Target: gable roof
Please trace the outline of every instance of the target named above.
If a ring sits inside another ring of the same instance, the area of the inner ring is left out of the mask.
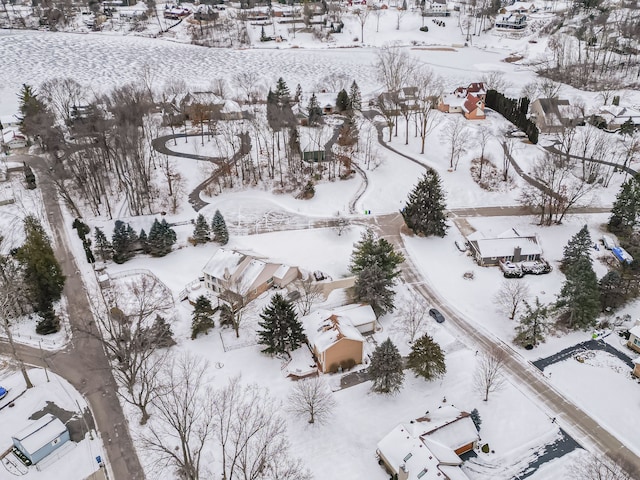
[[[629,333],[640,339],[640,325],[637,325],[630,329],[629,328]]]
[[[356,328],[376,321],[377,319],[376,315],[370,304],[351,304],[340,307],[333,310],[334,313],[342,314],[349,317],[349,319]]]
[[[469,84],[467,88],[467,92],[469,93],[478,94],[486,94],[486,87],[484,83],[485,82],[474,82]]]
[[[226,275],[230,275],[234,273],[246,255],[243,254],[236,251],[220,248],[205,265],[203,269],[203,273],[208,274],[214,278],[224,280]]]
[[[439,408],[427,416],[418,419],[419,422],[427,422],[430,429],[422,435],[424,439],[428,439],[442,445],[454,450],[478,440],[478,433],[472,420],[469,413],[461,411],[452,405]]]
[[[45,415],[20,431],[13,436],[14,439],[18,440],[23,447],[28,453],[32,453],[36,452],[54,440],[67,431],[66,426],[56,417],[51,414],[45,414]]]
[[[472,112],[477,109],[479,110],[479,114],[484,115],[483,107],[483,103],[481,99],[473,94],[469,93],[462,107],[463,111],[466,113]]]
[[[542,249],[538,242],[537,236],[531,234],[525,235],[512,228],[505,231],[497,235],[489,236],[480,231],[473,232],[467,236],[467,240],[472,244],[483,258],[496,258],[514,255],[514,249],[519,247],[521,250],[521,255],[542,255]]]
[[[302,322],[309,342],[315,347],[318,352],[324,352],[344,338],[355,341],[364,343],[364,338],[347,316],[336,314],[326,310],[318,310],[302,318]]]

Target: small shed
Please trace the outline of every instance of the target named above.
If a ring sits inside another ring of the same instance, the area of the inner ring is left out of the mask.
[[[28,458],[31,464],[36,464],[59,448],[70,440],[69,432],[66,426],[56,417],[51,414],[47,414],[12,436],[13,445]]]

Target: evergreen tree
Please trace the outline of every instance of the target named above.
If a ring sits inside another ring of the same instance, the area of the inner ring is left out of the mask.
[[[440,178],[437,172],[429,168],[422,178],[409,194],[407,202],[401,213],[408,227],[417,234],[427,236],[435,235],[441,237],[445,237],[447,228],[445,212],[445,195],[443,191]]]
[[[540,302],[537,296],[533,307],[527,301],[523,301],[525,309],[519,320],[519,324],[516,328],[516,337],[514,341],[519,344],[524,346],[531,345],[535,347],[540,343],[545,342],[545,334],[550,330],[550,325],[548,321],[549,311],[548,307]]]
[[[212,220],[211,230],[214,236],[213,240],[221,245],[226,245],[229,240],[229,236],[225,220],[219,210],[216,210]]]
[[[563,255],[561,262],[560,269],[562,272],[566,272],[575,262],[579,258],[585,258],[591,263],[592,260],[590,254],[593,243],[588,230],[587,225],[584,225],[579,232],[572,237],[564,248]]]
[[[197,298],[192,315],[192,329],[191,338],[196,339],[199,334],[203,333],[207,334],[210,329],[215,327],[213,316],[215,312],[209,299],[203,295],[202,295]]]
[[[203,214],[199,214],[195,222],[193,234],[193,242],[196,244],[201,244],[210,241],[210,229],[208,223]]]
[[[286,83],[282,77],[280,77],[277,82],[276,87],[274,94],[279,104],[288,103],[290,98],[290,92],[288,87]]]
[[[579,328],[584,329],[593,325],[599,313],[599,301],[598,280],[590,261],[583,257],[579,257],[571,266],[567,271],[566,278],[555,306],[562,312],[563,317],[568,327],[577,329]]]
[[[446,372],[446,368],[444,355],[439,345],[435,342],[431,336],[425,334],[412,344],[412,349],[408,357],[407,366],[412,369],[416,376],[420,376],[427,380],[431,380],[443,376]]]
[[[475,407],[470,413],[470,417],[473,422],[476,429],[479,433],[481,425],[482,421],[479,413],[477,409]]]
[[[617,308],[624,304],[625,300],[625,293],[622,276],[617,270],[611,270],[600,279],[599,284],[601,310],[604,311]]]
[[[108,240],[102,229],[96,226],[94,235],[95,245],[95,251],[99,258],[104,262],[111,259],[113,254],[113,248],[111,244]]]
[[[29,297],[35,311],[39,313],[52,312],[52,303],[60,299],[65,281],[65,277],[51,247],[51,241],[37,218],[30,215],[24,218],[25,241],[23,245],[16,250],[15,256],[22,266],[24,278]]]
[[[372,231],[368,228],[362,235],[361,239],[355,245],[351,256],[350,271],[356,275],[355,288],[355,294],[356,300],[369,303],[378,315],[391,311],[395,308],[393,302],[395,293],[393,289],[396,277],[400,274],[398,266],[404,261],[404,257],[395,251],[394,246],[384,239],[376,239]]]
[[[170,347],[176,344],[175,340],[173,338],[174,334],[169,323],[164,318],[159,315],[157,315],[150,329],[148,337],[152,339],[155,346],[162,348]]]
[[[273,355],[283,354],[296,349],[307,340],[306,339],[303,328],[298,319],[292,304],[280,294],[278,293],[272,296],[270,304],[266,307],[260,315],[263,321],[258,323],[263,330],[258,331],[258,343],[266,347],[261,352]]]
[[[372,388],[373,392],[389,394],[398,392],[403,384],[404,376],[402,358],[397,348],[388,337],[387,339],[378,346],[374,351],[371,358],[371,362],[368,370],[369,375],[373,382]]]
[[[339,112],[343,112],[350,109],[350,101],[349,96],[345,89],[340,90],[340,91],[337,96],[336,103],[336,107],[338,111]]]
[[[319,122],[321,118],[322,114],[322,110],[319,104],[315,93],[313,93],[309,101],[308,108],[307,106],[308,112],[308,122],[309,126],[316,126]]]
[[[171,249],[177,238],[175,232],[164,219],[160,222],[156,219],[155,219],[148,236],[148,244],[149,254],[158,257],[164,256],[171,252]]]
[[[148,239],[148,237],[145,230],[143,229],[142,228],[138,237],[138,241],[143,252],[143,253],[148,254],[150,253],[150,247]]]
[[[351,110],[358,111],[362,109],[361,100],[361,95],[359,87],[354,79],[351,86],[349,94],[350,105],[349,108]]]
[[[220,305],[219,311],[220,313],[219,318],[219,322],[221,327],[229,327],[234,328],[234,314],[231,308],[228,304],[224,303]]]
[[[122,264],[134,256],[135,243],[137,242],[137,236],[131,226],[119,220],[118,219],[115,223],[112,239],[113,259],[114,263]]]
[[[636,175],[623,183],[614,203],[608,225],[609,231],[620,234],[629,234],[638,222],[638,211],[640,208],[640,175]]]
[[[36,327],[36,333],[43,335],[53,334],[60,330],[60,321],[53,310],[52,306],[49,306],[46,311],[40,312],[41,319],[37,322]]]

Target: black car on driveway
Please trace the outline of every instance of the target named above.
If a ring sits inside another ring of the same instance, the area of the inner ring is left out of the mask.
[[[442,315],[440,311],[432,307],[429,311],[429,315],[433,318],[439,323],[443,323],[445,320],[444,316]]]

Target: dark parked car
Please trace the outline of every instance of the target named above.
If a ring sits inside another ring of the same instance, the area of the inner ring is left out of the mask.
[[[433,308],[432,307],[429,311],[429,315],[433,318],[439,323],[443,323],[445,320],[444,316],[437,309]]]

